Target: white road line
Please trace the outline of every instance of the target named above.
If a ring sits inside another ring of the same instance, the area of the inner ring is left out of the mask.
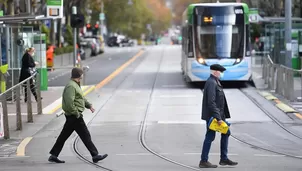
[[[285,155],[281,155],[267,154],[254,154],[254,156],[261,157],[285,157]]]
[[[133,156],[140,155],[138,156],[147,155],[154,155],[150,153],[135,153],[133,154],[117,154],[115,155],[122,156]]]
[[[198,121],[157,121],[158,124],[199,124],[204,125],[205,123],[206,122]]]
[[[154,96],[154,97],[167,98],[185,98],[194,97],[198,97],[195,95],[162,95],[158,96]]]
[[[10,159],[23,158],[27,158],[31,156],[1,156],[0,159]]]
[[[201,151],[200,153],[184,153],[184,155],[201,155]],[[209,155],[216,156],[220,156],[220,153],[209,153]],[[227,154],[230,156],[237,156],[240,154]]]

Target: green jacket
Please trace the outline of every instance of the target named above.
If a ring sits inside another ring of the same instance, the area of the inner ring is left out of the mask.
[[[85,108],[89,109],[91,106],[91,104],[84,98],[82,90],[80,86],[75,81],[71,80],[65,87],[63,92],[62,101],[62,108],[65,113],[65,115],[75,115],[77,118],[82,117],[82,113],[85,109]]]

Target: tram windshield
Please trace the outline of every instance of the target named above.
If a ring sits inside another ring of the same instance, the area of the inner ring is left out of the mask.
[[[196,45],[197,54],[201,55],[201,57],[206,58],[242,58],[244,55],[244,25],[209,25],[207,26],[203,25],[196,27],[196,32],[197,34],[196,39],[197,44]]]

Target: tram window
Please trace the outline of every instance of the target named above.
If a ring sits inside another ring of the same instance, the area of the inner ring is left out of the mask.
[[[188,37],[187,35],[188,39],[187,38],[188,42],[188,57],[193,57],[193,37],[192,39],[193,35],[192,37],[193,31],[192,26],[189,26],[188,29]]]
[[[250,28],[248,24],[246,27],[246,56],[250,56],[251,54],[250,50],[251,51],[250,41],[251,43],[250,38]]]

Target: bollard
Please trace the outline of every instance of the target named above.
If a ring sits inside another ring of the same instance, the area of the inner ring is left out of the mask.
[[[10,138],[9,127],[8,113],[7,102],[6,97],[6,93],[3,93],[2,96],[1,100],[2,104],[3,114],[3,121],[4,135],[4,139],[8,139]]]
[[[27,91],[26,89],[27,95],[27,116],[28,122],[32,123],[33,121],[32,107],[31,100],[31,93],[30,84],[30,80],[31,79],[27,80],[27,86],[26,84],[27,88]]]
[[[86,79],[87,73],[89,70],[89,66],[85,66],[84,68],[83,66],[83,72],[84,70],[83,77],[82,85],[86,85]]]
[[[41,84],[40,80],[41,81],[40,75],[38,73],[37,75],[37,111],[38,115],[42,114],[42,106],[41,93],[40,84]]]
[[[22,130],[22,123],[21,108],[20,97],[21,95],[20,90],[20,86],[17,86],[16,91],[16,124],[17,130]]]

